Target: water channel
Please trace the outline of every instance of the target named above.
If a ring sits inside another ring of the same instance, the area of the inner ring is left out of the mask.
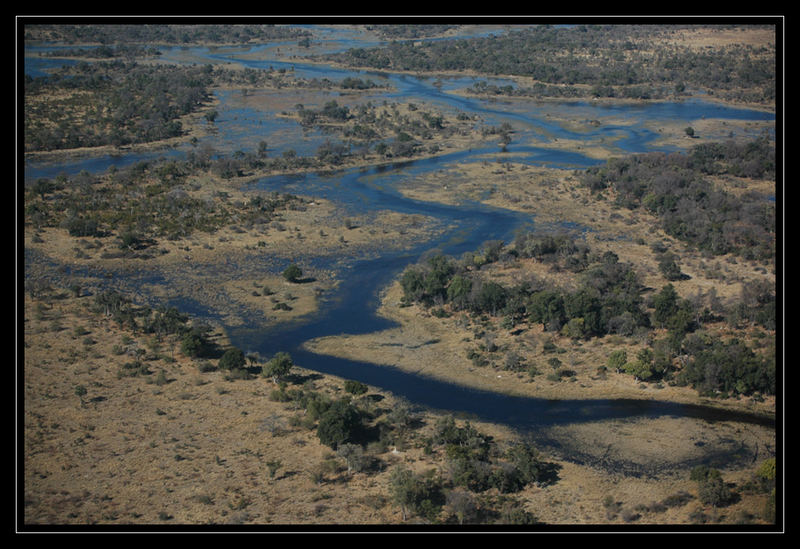
[[[392,323],[376,315],[378,295],[405,267],[434,249],[457,257],[489,240],[510,241],[518,229],[536,227],[536,220],[529,215],[471,203],[454,206],[408,199],[394,188],[399,180],[434,171],[455,163],[477,162],[499,151],[495,145],[485,149],[446,154],[436,158],[406,162],[390,167],[344,170],[337,173],[266,177],[250,185],[253,191],[271,190],[326,197],[350,208],[354,214],[385,210],[431,216],[454,229],[412,249],[339,261],[316,257],[317,267],[336,270],[342,282],[316,315],[288,325],[262,327],[256,319],[245,327],[231,326],[227,329],[233,344],[266,357],[278,351],[289,351],[296,363],[308,369],[366,383],[403,397],[415,405],[454,412],[539,434],[562,424],[670,417],[695,418],[706,422],[731,421],[770,427],[770,420],[703,407],[646,400],[603,400],[557,401],[512,397],[473,389],[404,372],[393,368],[315,354],[303,348],[304,342],[327,335],[367,333],[388,328]],[[648,122],[715,118],[762,121],[775,119],[772,113],[732,108],[698,100],[632,105],[596,105],[584,102],[567,102],[544,109],[533,105],[493,103],[449,93],[472,84],[473,78],[421,79],[406,75],[366,73],[298,62],[278,61],[267,57],[276,44],[244,49],[164,48],[164,61],[237,62],[256,69],[288,68],[301,77],[340,80],[348,76],[377,79],[391,86],[366,98],[375,102],[412,100],[475,116],[489,124],[512,123],[516,136],[504,158],[510,161],[568,169],[584,168],[598,163],[597,159],[551,146],[557,140],[589,140],[608,137],[621,152],[644,152],[657,149],[653,145],[658,135],[649,129]],[[232,105],[232,91],[219,91],[219,117],[213,143],[217,149],[252,150],[259,139],[266,138],[274,155],[288,149],[313,152],[328,136],[304,132],[270,113]],[[109,168],[170,155],[184,155],[187,149],[180,147],[173,150],[88,158],[57,164],[25,164],[25,178],[53,177],[59,173],[102,172]],[[583,131],[567,130],[548,116],[562,109],[587,119],[626,120]],[[213,316],[215,312],[194,301],[192,295],[177,295],[172,302],[197,314]],[[125,275],[151,284],[159,274],[144,272]],[[234,264],[220,270],[219,277],[237,271]],[[342,37],[343,48],[353,44],[353,36]],[[41,69],[31,64],[31,73]]]

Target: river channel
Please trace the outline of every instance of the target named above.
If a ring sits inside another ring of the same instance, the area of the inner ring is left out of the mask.
[[[677,417],[707,422],[729,422],[771,428],[773,423],[762,418],[703,407],[648,400],[606,400],[554,401],[506,396],[403,372],[398,369],[312,353],[304,348],[304,343],[323,336],[368,333],[392,327],[390,321],[376,315],[379,293],[408,266],[433,250],[457,257],[489,240],[510,241],[521,228],[536,229],[533,216],[473,203],[450,205],[412,200],[396,190],[397,182],[451,165],[482,161],[499,150],[495,146],[384,167],[351,169],[335,173],[267,177],[250,184],[252,191],[270,190],[325,197],[349,208],[354,215],[386,210],[432,217],[452,229],[411,249],[346,259],[309,258],[317,267],[336,271],[341,282],[315,315],[290,324],[266,327],[255,317],[245,326],[227,326],[232,344],[265,357],[286,350],[304,368],[360,381],[401,396],[415,405],[448,411],[520,429],[556,449],[564,444],[547,434],[562,425]],[[280,43],[248,48],[163,48],[164,62],[240,63],[253,69],[286,68],[303,78],[326,78],[337,81],[349,76],[377,80],[390,86],[365,98],[374,102],[415,100],[446,111],[467,113],[491,125],[507,122],[515,128],[515,139],[504,154],[508,161],[565,169],[581,169],[600,163],[597,159],[553,146],[559,141],[609,139],[622,154],[670,149],[655,146],[658,134],[651,129],[654,122],[694,121],[713,118],[733,120],[774,121],[774,113],[732,108],[698,100],[630,105],[596,105],[585,102],[566,102],[545,107],[533,104],[491,102],[452,93],[477,81],[473,78],[428,78],[346,70],[298,61],[283,61],[268,57]],[[311,154],[328,136],[305,131],[273,113],[239,106],[234,100],[236,91],[217,91],[220,104],[213,144],[217,150],[253,150],[260,139],[267,139],[274,155],[288,149]],[[188,148],[178,147],[172,150],[87,158],[56,164],[25,164],[25,179],[52,177],[60,173],[97,172],[160,157],[185,154]],[[560,110],[585,119],[624,121],[586,130],[569,130],[555,121]],[[192,313],[214,317],[216,312],[197,302],[192,295],[175,295],[172,303]],[[159,273],[113,273],[114,279],[150,284],[159,279]],[[231,263],[219,268],[219,277],[230,276],[239,267]],[[351,47],[358,37],[342,36],[340,47]],[[31,57],[30,73],[41,70]],[[337,40],[335,28],[329,30],[332,42]],[[108,273],[97,273],[100,278],[109,279]]]

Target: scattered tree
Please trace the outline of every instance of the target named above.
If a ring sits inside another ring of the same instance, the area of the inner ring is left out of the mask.
[[[298,281],[303,274],[301,268],[295,264],[292,264],[283,271],[283,277],[288,281],[294,283]]]
[[[232,348],[225,351],[219,361],[218,367],[223,370],[232,371],[242,369],[246,363],[244,352],[237,348]]]
[[[362,472],[366,466],[368,461],[363,449],[361,445],[350,443],[345,443],[338,446],[337,451],[337,455],[345,460],[349,472]]]
[[[265,377],[271,377],[274,383],[278,383],[278,381],[289,373],[294,364],[289,354],[285,352],[277,352],[262,368],[262,375]]]
[[[342,444],[354,442],[361,437],[363,427],[361,415],[355,407],[345,398],[334,402],[321,414],[317,429],[317,435],[321,443],[336,449]]]

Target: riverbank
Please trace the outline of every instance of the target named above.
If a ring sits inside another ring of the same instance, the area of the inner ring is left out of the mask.
[[[663,384],[645,384],[628,374],[613,372],[598,373],[598,368],[604,366],[611,350],[625,348],[632,355],[641,346],[635,339],[611,336],[580,344],[558,334],[544,333],[540,327],[497,332],[493,342],[500,350],[512,347],[530,350],[520,356],[530,363],[544,358],[535,350],[546,341],[567,352],[559,354],[560,360],[575,373],[568,378],[554,381],[547,378],[543,363],[540,374],[532,376],[527,372],[511,372],[502,367],[503,352],[499,352],[492,364],[476,366],[467,356],[481,341],[475,337],[475,327],[463,316],[439,318],[419,306],[403,304],[401,285],[397,281],[382,294],[379,315],[399,323],[399,327],[375,333],[359,335],[344,334],[320,338],[307,343],[305,347],[317,353],[395,367],[405,371],[482,390],[515,396],[551,400],[583,400],[626,399],[657,400],[714,407],[772,417],[775,413],[775,397],[765,397],[762,402],[749,399],[725,400],[700,397],[694,389]]]

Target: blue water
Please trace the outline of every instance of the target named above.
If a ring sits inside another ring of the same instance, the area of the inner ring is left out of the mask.
[[[254,318],[246,327],[228,327],[232,344],[267,357],[278,351],[288,351],[304,368],[357,380],[393,392],[416,404],[463,413],[528,430],[568,422],[598,421],[604,419],[677,415],[715,419],[761,420],[671,403],[613,400],[553,402],[496,395],[405,373],[394,368],[318,355],[303,349],[305,341],[326,335],[367,333],[389,327],[392,323],[375,315],[378,295],[405,267],[433,250],[457,257],[489,240],[510,241],[518,230],[536,228],[536,220],[531,216],[476,204],[444,205],[413,200],[402,196],[394,186],[403,179],[438,170],[450,164],[483,161],[484,155],[498,154],[496,145],[481,149],[454,153],[431,159],[407,161],[390,167],[345,170],[325,175],[318,174],[266,177],[248,186],[253,190],[273,190],[325,197],[344,205],[354,213],[389,210],[433,217],[454,229],[409,251],[385,253],[377,257],[353,258],[343,261],[316,259],[315,267],[336,269],[342,282],[317,315],[294,324],[266,328]],[[325,66],[268,59],[275,43],[247,48],[243,53],[263,55],[264,59],[240,58],[243,48],[189,48],[193,57],[213,62],[238,62],[256,69],[286,69],[301,77],[340,80],[346,77],[379,78],[393,89],[377,91],[366,98],[375,101],[413,100],[430,103],[449,111],[477,115],[489,125],[510,122],[516,133],[502,160],[569,169],[591,167],[600,161],[575,152],[531,145],[536,142],[551,145],[559,139],[592,139],[609,136],[621,151],[632,153],[651,151],[657,135],[645,127],[646,122],[722,118],[741,120],[774,120],[774,114],[733,108],[699,100],[629,105],[600,105],[584,102],[564,102],[558,108],[581,112],[587,119],[611,117],[634,121],[629,125],[607,125],[583,132],[571,131],[550,120],[535,104],[524,110],[513,106],[449,94],[449,90],[471,85],[473,78],[442,79],[443,86],[436,86],[436,79],[421,79],[411,76],[344,70]],[[263,138],[274,155],[291,148],[302,154],[312,154],[326,136],[307,132],[269,112],[232,106],[232,91],[221,91],[216,134],[207,140],[215,149],[252,151]],[[89,158],[56,164],[25,162],[25,176],[27,180],[83,171],[96,172],[172,155],[179,157],[190,149],[185,146],[170,150]],[[173,302],[196,314],[214,315],[188,295],[177,295]],[[331,39],[342,41],[336,47],[353,47],[358,37],[336,33],[338,28],[328,29]],[[32,58],[25,70],[38,75],[54,62]],[[165,59],[176,60],[187,48],[163,48]]]

